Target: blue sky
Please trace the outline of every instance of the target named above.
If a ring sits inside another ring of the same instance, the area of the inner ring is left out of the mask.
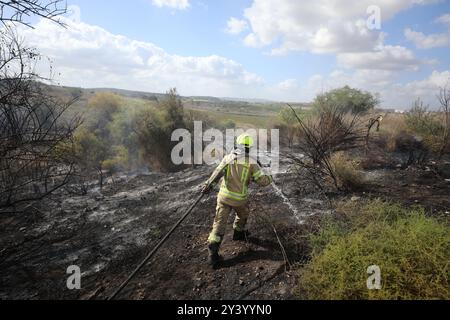
[[[36,22],[35,29],[24,32],[26,40],[52,58],[56,68],[61,74],[59,81],[63,84],[87,87],[114,87],[160,92],[176,86],[183,95],[212,95],[226,97],[259,98],[284,101],[310,101],[317,93],[347,84],[351,86],[379,93],[385,107],[407,108],[419,96],[434,107],[437,89],[450,79],[450,5],[448,1],[428,0],[367,0],[353,1],[319,0],[315,1],[269,0],[133,0],[125,2],[121,0],[67,0],[73,13],[68,15],[68,28],[63,30],[45,21]],[[371,5],[376,5],[381,15],[381,29],[369,30],[365,22],[370,17],[366,9]]]

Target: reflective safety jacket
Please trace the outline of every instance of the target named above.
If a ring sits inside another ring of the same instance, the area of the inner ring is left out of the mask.
[[[251,181],[255,182],[262,187],[266,187],[272,183],[272,177],[264,173],[261,167],[257,164],[252,163],[256,161],[251,161],[248,156],[234,152],[225,157],[219,165],[207,183],[209,185],[218,180],[221,179],[221,185],[218,200],[223,203],[233,207],[240,207],[246,205],[248,202],[248,188]]]

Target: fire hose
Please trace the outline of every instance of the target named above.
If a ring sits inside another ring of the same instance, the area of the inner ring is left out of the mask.
[[[156,253],[160,248],[181,224],[190,214],[203,198],[206,194],[202,193],[183,215],[180,219],[172,228],[166,235],[154,248],[147,256],[130,275],[121,285],[114,293],[114,294],[106,300],[113,300],[127,285],[134,277],[147,263]]]
[[[200,196],[196,200],[188,209],[183,215],[180,219],[164,237],[152,250],[145,258],[130,275],[120,286],[107,300],[111,300],[115,299],[126,286],[157,252],[168,239],[183,222],[191,213],[200,202],[206,194],[203,191]],[[262,167],[260,161],[257,161],[260,166]],[[224,166],[228,165],[230,163],[225,163]],[[211,184],[213,186],[214,182]],[[214,181],[216,179],[211,180]]]

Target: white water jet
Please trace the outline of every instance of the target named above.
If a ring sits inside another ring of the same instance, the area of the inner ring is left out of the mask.
[[[287,205],[299,223],[299,224],[303,224],[304,222],[305,221],[301,219],[301,216],[303,216],[298,210],[283,193],[279,187],[273,182],[272,181],[272,186],[274,189],[277,195],[283,199],[283,203]]]

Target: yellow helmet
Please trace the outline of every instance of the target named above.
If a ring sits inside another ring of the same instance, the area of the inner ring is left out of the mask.
[[[242,146],[246,148],[252,148],[254,145],[254,138],[247,134],[241,134],[237,139],[237,144],[238,146]]]

